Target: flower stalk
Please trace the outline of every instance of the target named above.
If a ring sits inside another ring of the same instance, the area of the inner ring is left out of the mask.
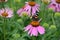
[[[3,28],[4,40],[6,40],[6,18],[4,16],[4,24]]]
[[[34,36],[32,36],[32,40],[36,40],[36,37]]]
[[[52,17],[52,21],[55,26],[55,22],[54,17],[52,12],[52,16],[50,17]]]

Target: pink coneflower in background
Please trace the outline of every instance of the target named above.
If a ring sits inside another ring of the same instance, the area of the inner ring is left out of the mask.
[[[45,31],[44,27],[43,27],[39,25],[39,21],[35,20],[37,19],[37,17],[36,15],[34,19],[36,19],[32,21],[29,25],[24,28],[26,32],[27,31],[29,32],[27,33],[31,36],[38,36],[38,33],[43,34],[45,33]]]
[[[20,12],[24,12],[24,11],[28,13],[29,16],[33,16],[34,15],[38,12],[39,12],[39,7],[41,6],[32,1],[28,2],[26,2],[25,7],[18,10],[17,13],[20,14],[22,13]]]
[[[13,16],[13,11],[9,8],[4,8],[0,9],[0,16],[4,17],[9,18]]]
[[[51,0],[51,2],[48,7],[51,8],[56,12],[60,12],[60,0]]]

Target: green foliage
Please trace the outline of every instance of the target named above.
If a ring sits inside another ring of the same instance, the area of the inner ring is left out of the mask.
[[[42,25],[46,30],[45,34],[43,35],[38,35],[38,37],[31,37],[25,32],[24,31],[24,27],[25,27],[29,24],[31,20],[30,17],[26,16],[19,17],[17,14],[17,10],[22,7],[23,7],[26,1],[30,1],[28,0],[8,0],[8,2],[4,3],[5,4],[0,3],[0,8],[2,8],[4,4],[4,7],[9,7],[13,9],[14,11],[14,16],[11,18],[6,18],[0,17],[0,40],[60,40],[60,13],[55,13],[52,11],[47,9],[47,4],[42,3],[41,0],[35,0],[39,5],[40,3],[40,7],[39,18],[42,18],[42,22],[41,20],[40,25]]]

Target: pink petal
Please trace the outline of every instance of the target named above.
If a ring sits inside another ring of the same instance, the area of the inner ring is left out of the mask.
[[[13,14],[8,14],[7,18],[9,18],[13,16]]]
[[[1,8],[0,11],[0,16],[2,12],[1,13]]]
[[[28,32],[28,33],[30,36],[33,28],[32,26]]]
[[[31,34],[31,36],[38,36],[38,32],[36,27],[33,27]]]
[[[27,13],[28,12],[29,17],[31,14],[30,15],[31,11],[31,6],[30,6],[27,4],[26,4],[24,9]]]
[[[39,9],[37,7],[36,10],[37,11],[39,12]]]
[[[45,32],[45,31],[44,27],[40,26],[38,26],[37,29],[40,34],[44,34]]]
[[[5,8],[5,10],[7,13],[10,9],[9,8]]]
[[[55,12],[56,8],[56,4],[50,4],[48,7],[53,9]]]
[[[20,16],[20,13],[24,10],[22,8],[17,11],[17,12]]]
[[[60,12],[60,5],[58,4],[56,8],[56,11],[59,12]]]
[[[32,7],[32,15],[36,15],[36,8],[34,7]]]
[[[26,10],[26,11],[30,9],[31,9],[31,5],[30,7],[28,4],[26,4],[24,10]]]
[[[56,0],[51,0],[52,3],[56,3]]]
[[[8,14],[7,18],[9,18],[13,16],[13,11],[11,9],[7,8],[5,9]]]
[[[25,30],[26,31],[27,31],[33,26],[29,25],[24,28]]]
[[[35,7],[38,9],[40,8],[40,5],[38,4],[37,3]]]
[[[1,9],[1,13],[4,13],[5,10],[3,9]]]
[[[27,11],[29,16],[31,15],[31,8]]]

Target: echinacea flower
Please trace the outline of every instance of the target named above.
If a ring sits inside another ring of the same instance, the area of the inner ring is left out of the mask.
[[[45,28],[39,25],[39,21],[36,20],[37,19],[37,15],[29,25],[24,28],[25,29],[25,31],[28,31],[28,33],[30,36],[38,36],[38,33],[40,33],[41,35],[45,33],[45,29],[44,29]],[[35,19],[36,18],[36,19]],[[35,20],[34,20],[35,19]]]
[[[28,2],[27,1],[24,9],[25,10],[30,14],[33,15],[35,15],[38,11],[39,13],[39,9],[40,5],[32,1]]]
[[[25,27],[25,31],[28,31],[28,34],[31,36],[38,36],[38,31],[40,34],[44,34],[45,32],[45,31],[44,27],[40,26],[39,27],[39,23],[35,21],[33,22],[27,26]]]
[[[4,17],[9,18],[13,16],[13,11],[9,8],[4,8],[0,9],[0,16]]]
[[[49,6],[47,7],[51,8],[56,12],[60,12],[60,0],[51,0],[51,2]]]
[[[25,6],[17,11],[17,12],[19,15],[23,12],[27,12],[28,15],[31,16],[35,15],[38,11],[39,13],[39,7],[41,6],[32,1],[29,2],[26,2]]]
[[[7,0],[0,0],[0,2],[7,2]]]

